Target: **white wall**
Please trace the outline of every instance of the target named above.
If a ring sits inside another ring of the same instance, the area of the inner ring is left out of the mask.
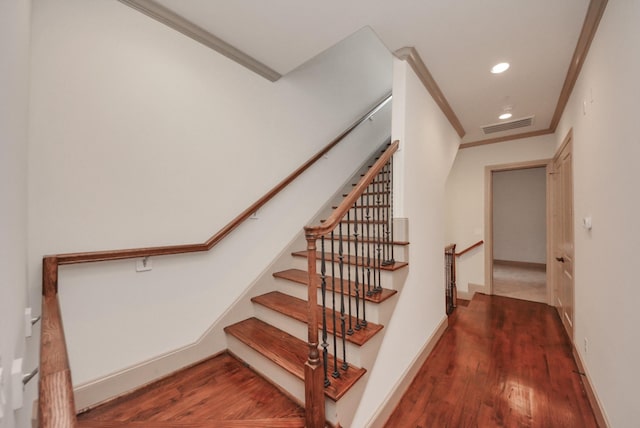
[[[445,218],[444,197],[445,182],[459,144],[458,136],[444,115],[406,62],[394,59],[394,112],[391,138],[401,140],[401,150],[394,159],[399,189],[398,199],[394,199],[394,212],[400,216],[408,218],[410,242],[408,276],[400,294],[394,314],[389,324],[380,350],[360,405],[351,426],[358,427],[365,426],[432,334],[445,316],[444,279],[443,259]]]
[[[446,243],[457,243],[457,249],[461,250],[480,240],[486,240],[484,228],[485,202],[485,167],[489,165],[497,165],[552,158],[555,146],[555,140],[553,135],[542,136],[468,148],[459,151],[448,178],[446,186]],[[457,259],[457,285],[459,290],[468,292],[468,283],[484,285],[484,245]]]
[[[494,259],[546,264],[546,167],[506,171],[498,171],[493,173],[493,235]]]
[[[194,41],[116,1],[42,0],[34,2],[29,187],[29,283],[34,295],[39,292],[41,259],[44,254],[198,242],[204,241],[342,131],[391,88],[391,55],[368,27],[273,84]],[[208,254],[155,258],[151,272],[135,274],[133,260],[61,268],[60,296],[75,385],[89,382],[194,342],[211,326],[368,155],[390,133],[388,119],[366,123],[353,139],[321,161],[319,166],[258,214],[261,219],[249,222]]]
[[[640,347],[637,330],[640,321],[637,259],[640,252],[640,232],[636,216],[640,209],[638,185],[640,181],[640,139],[638,131],[638,96],[640,92],[640,3],[636,1],[609,1],[574,90],[555,134],[558,145],[572,128],[574,139],[573,149],[575,236],[575,320],[574,340],[612,427],[636,427],[640,416],[637,388],[640,377]],[[581,227],[581,219],[586,216],[593,216],[593,229],[589,232]],[[589,342],[588,353],[583,347],[585,337]],[[583,102],[587,110],[583,114]]]
[[[35,367],[36,347],[29,346],[30,355],[24,355],[27,350],[23,320],[24,309],[27,305],[26,279],[27,235],[27,166],[29,63],[30,1],[16,0],[2,0],[0,4],[0,79],[0,200],[0,308],[0,366],[3,370],[4,383],[0,387],[0,392],[8,402],[1,409],[4,416],[0,421],[0,427],[12,428],[28,426],[37,380],[32,380],[27,387],[24,408],[14,414],[11,405],[12,399],[9,376],[13,359],[25,356],[25,370]]]

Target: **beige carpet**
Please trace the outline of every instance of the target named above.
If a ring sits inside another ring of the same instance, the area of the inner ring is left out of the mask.
[[[493,278],[493,292],[497,295],[525,300],[546,303],[547,296],[546,287],[546,273],[544,267],[525,267],[512,265],[494,261]]]

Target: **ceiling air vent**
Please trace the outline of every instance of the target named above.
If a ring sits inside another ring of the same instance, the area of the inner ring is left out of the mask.
[[[506,131],[519,128],[526,127],[533,125],[535,115],[527,117],[509,121],[493,124],[481,126],[484,134],[489,134],[499,132]]]

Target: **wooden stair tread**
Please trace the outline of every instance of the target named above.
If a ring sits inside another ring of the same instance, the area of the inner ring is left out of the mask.
[[[276,291],[274,291],[258,296],[252,298],[251,301],[273,310],[281,313],[306,324],[308,322],[307,307],[308,309],[307,301]],[[353,330],[353,335],[346,334],[346,340],[359,346],[364,344],[383,328],[383,326],[375,323],[368,322],[367,325],[359,330]],[[336,323],[338,328],[336,329],[333,320],[333,312],[330,308],[326,308],[326,314],[327,332],[341,338],[342,334],[340,322],[340,311],[335,312]],[[318,328],[322,330],[322,306],[317,305],[318,317]],[[356,324],[356,318],[350,316],[353,328]],[[348,317],[345,321],[345,329],[349,328]]]
[[[346,264],[354,266],[356,265],[359,267],[361,266],[368,267],[363,258],[359,256],[359,257],[344,255],[345,263]],[[392,264],[379,266],[381,270],[394,271],[404,267],[409,264],[406,262],[397,262],[397,261]],[[330,261],[339,262],[339,254],[325,253],[325,260]],[[292,253],[293,256],[298,257],[307,257],[307,251],[298,251]],[[321,261],[322,254],[319,250],[316,254],[317,259]],[[372,264],[370,267],[375,268]]]
[[[300,269],[289,269],[272,274],[275,277],[291,281],[305,286],[309,286],[308,276],[308,272]],[[383,288],[381,292],[373,294],[369,296],[365,295],[365,300],[375,303],[383,302],[398,292],[391,289]],[[352,280],[351,285],[350,295],[355,298],[355,284]],[[345,293],[349,293],[348,287],[345,287]],[[327,281],[331,281],[332,277],[327,277]],[[321,286],[320,282],[318,282],[318,288],[322,287]],[[320,278],[319,273],[317,278]],[[339,282],[339,279],[335,280]]]
[[[250,318],[224,328],[225,332],[233,336],[298,378],[304,381],[304,368],[308,355],[308,348],[307,343],[285,332],[255,318]],[[331,385],[325,388],[325,395],[335,401],[342,397],[367,370],[351,365],[348,370],[340,370],[340,377],[336,379],[329,375]],[[334,358],[329,356],[328,366],[330,371],[334,363]],[[340,367],[342,363],[339,359],[338,366]]]
[[[78,428],[120,428],[124,427],[165,428],[202,428],[206,427],[227,428],[249,428],[253,427],[260,428],[304,428],[306,420],[302,417],[293,417],[291,418],[246,419],[238,420],[205,420],[201,422],[163,421],[78,421]]]

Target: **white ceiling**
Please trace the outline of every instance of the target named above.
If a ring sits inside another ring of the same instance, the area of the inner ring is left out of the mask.
[[[155,0],[161,4],[280,73],[284,74],[363,27],[370,26],[392,52],[407,45],[415,47],[466,131],[463,143],[531,131],[548,129],[587,11],[589,0],[338,0],[315,2],[292,0]],[[500,122],[498,116],[506,104],[512,105],[513,119],[532,115],[536,116],[534,126],[484,136],[479,126]],[[492,65],[502,61],[511,62],[511,68],[502,75],[492,75],[489,71]]]

